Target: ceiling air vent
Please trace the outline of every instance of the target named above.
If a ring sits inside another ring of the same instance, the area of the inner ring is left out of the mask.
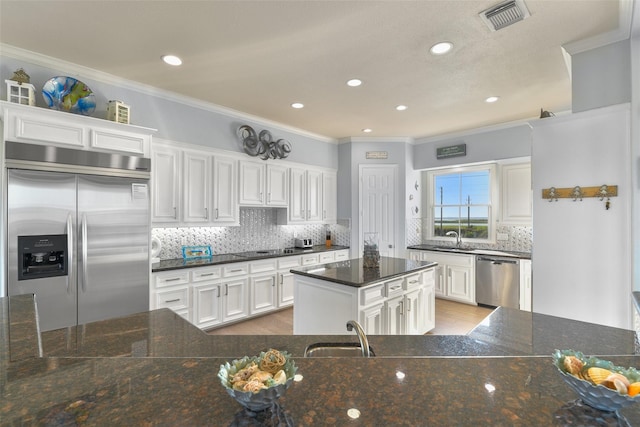
[[[496,31],[522,20],[530,16],[530,14],[523,0],[507,0],[480,13],[479,15],[484,22],[485,20],[491,31]]]

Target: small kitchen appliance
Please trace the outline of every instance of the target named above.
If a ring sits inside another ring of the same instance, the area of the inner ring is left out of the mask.
[[[298,248],[310,248],[313,246],[312,243],[312,239],[306,238],[296,238],[295,241],[295,247]]]

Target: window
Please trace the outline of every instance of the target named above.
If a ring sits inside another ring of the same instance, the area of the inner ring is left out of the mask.
[[[430,238],[440,238],[450,231],[455,231],[464,239],[485,240],[492,240],[493,220],[491,213],[494,172],[494,165],[488,165],[481,167],[460,168],[441,170],[428,172],[430,211]]]

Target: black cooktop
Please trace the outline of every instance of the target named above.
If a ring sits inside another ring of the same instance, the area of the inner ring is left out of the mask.
[[[284,254],[292,254],[296,251],[292,248],[286,248],[284,249],[274,249],[253,251],[249,251],[235,254],[237,256],[249,258],[264,257],[271,257]]]

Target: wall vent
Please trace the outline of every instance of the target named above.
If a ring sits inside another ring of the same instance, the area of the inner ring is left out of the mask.
[[[483,21],[487,24],[491,31],[496,31],[520,21],[530,16],[530,14],[523,0],[507,0],[480,13],[479,15]]]

